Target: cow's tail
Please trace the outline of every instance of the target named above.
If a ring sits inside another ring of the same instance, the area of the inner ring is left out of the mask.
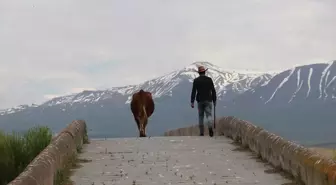
[[[148,118],[145,106],[143,105],[142,107],[144,114],[146,120]]]

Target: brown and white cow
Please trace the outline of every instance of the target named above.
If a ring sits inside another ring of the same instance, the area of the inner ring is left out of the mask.
[[[141,89],[140,91],[133,94],[131,104],[130,104],[133,115],[138,127],[140,137],[146,137],[146,127],[148,122],[148,118],[153,114],[155,107],[154,102],[152,98],[152,94],[149,92],[145,91]]]

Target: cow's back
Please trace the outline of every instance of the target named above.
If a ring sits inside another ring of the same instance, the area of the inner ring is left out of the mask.
[[[155,105],[153,100],[151,94],[150,94],[146,96],[146,108],[147,116],[150,117],[153,113],[155,109]]]
[[[153,114],[155,107],[154,102],[153,100],[150,92],[146,92],[142,90],[140,90],[140,91],[133,94],[131,104],[131,109],[134,115],[138,115],[141,110],[142,106],[145,106],[146,108],[147,117],[149,117]]]
[[[140,97],[139,97],[138,93],[134,93],[136,94],[133,94],[131,103],[130,104],[132,113],[137,116],[138,116],[139,110],[139,108],[141,104],[140,104],[141,102],[139,100]]]

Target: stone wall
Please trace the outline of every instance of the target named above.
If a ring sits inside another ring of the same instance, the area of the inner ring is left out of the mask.
[[[307,185],[336,185],[336,165],[334,161],[300,145],[287,140],[252,124],[246,121],[231,117],[224,117],[217,121],[216,135],[223,135],[231,138],[235,141],[240,143],[243,147],[247,147],[263,159],[267,161],[275,167],[283,170],[293,175],[296,180]],[[194,136],[199,135],[199,130],[197,126],[191,126],[193,127],[181,128],[166,132],[164,136]]]
[[[54,185],[54,178],[58,170],[63,168],[66,162],[77,153],[77,149],[83,145],[83,140],[86,134],[86,125],[85,121],[80,120],[76,120],[71,123],[55,137],[54,137],[49,145],[36,157],[18,177],[8,184],[11,185]]]

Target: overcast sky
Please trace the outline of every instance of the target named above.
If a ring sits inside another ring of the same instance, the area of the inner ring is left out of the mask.
[[[57,0],[53,1],[39,0],[0,0],[0,108],[6,108],[20,104],[40,103],[55,95],[79,91],[83,89],[101,89],[130,84],[135,84],[185,66],[197,60],[206,60],[223,68],[236,69],[242,68],[258,70],[277,70],[289,68],[295,65],[327,61],[336,59],[336,19],[336,0],[285,0],[279,1],[245,0],[240,1],[232,0],[119,0]]]

